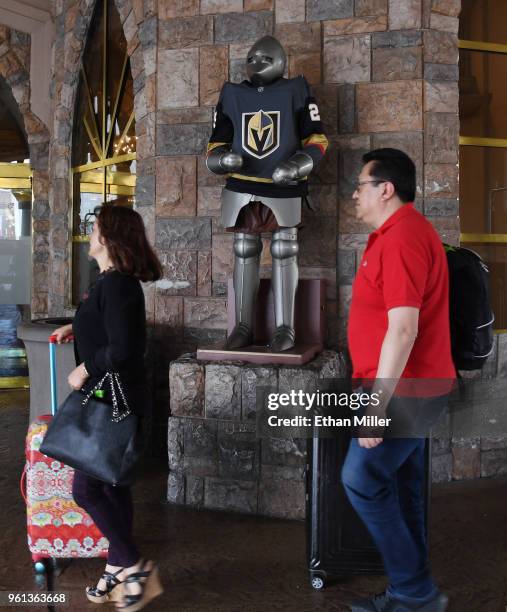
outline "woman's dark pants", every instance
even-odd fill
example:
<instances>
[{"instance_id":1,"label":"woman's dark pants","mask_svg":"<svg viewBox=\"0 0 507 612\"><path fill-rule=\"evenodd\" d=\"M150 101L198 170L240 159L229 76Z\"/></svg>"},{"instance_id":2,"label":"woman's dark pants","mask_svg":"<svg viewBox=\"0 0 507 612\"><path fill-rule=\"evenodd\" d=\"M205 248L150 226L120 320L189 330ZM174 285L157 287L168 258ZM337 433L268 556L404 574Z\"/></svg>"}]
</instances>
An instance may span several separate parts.
<instances>
[{"instance_id":1,"label":"woman's dark pants","mask_svg":"<svg viewBox=\"0 0 507 612\"><path fill-rule=\"evenodd\" d=\"M133 519L133 505L130 487L113 486L96 479L76 470L73 485L73 495L75 502L89 514L102 533L109 541L108 564L121 567L131 567L138 562L140 555L132 537Z\"/></svg>"}]
</instances>

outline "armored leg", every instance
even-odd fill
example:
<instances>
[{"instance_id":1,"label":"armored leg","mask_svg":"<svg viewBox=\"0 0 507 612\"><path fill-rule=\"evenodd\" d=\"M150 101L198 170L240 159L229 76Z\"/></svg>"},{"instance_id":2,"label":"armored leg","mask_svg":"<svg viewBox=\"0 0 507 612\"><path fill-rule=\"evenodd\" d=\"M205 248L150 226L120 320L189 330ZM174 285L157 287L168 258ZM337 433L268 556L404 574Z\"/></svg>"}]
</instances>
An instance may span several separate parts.
<instances>
[{"instance_id":1,"label":"armored leg","mask_svg":"<svg viewBox=\"0 0 507 612\"><path fill-rule=\"evenodd\" d=\"M260 235L241 233L234 234L234 268L233 279L235 294L235 302L236 324L234 329L226 340L225 348L230 350L240 348L251 344L253 340L253 327L254 305L259 285L259 275L260 257L262 249L262 241Z\"/></svg>"},{"instance_id":2,"label":"armored leg","mask_svg":"<svg viewBox=\"0 0 507 612\"><path fill-rule=\"evenodd\" d=\"M295 298L298 282L298 270L297 257L298 251L297 228L285 228L274 233L271 241L272 267L272 285L274 301L276 330L269 347L272 352L284 351L293 347L295 343L294 316Z\"/></svg>"}]
</instances>

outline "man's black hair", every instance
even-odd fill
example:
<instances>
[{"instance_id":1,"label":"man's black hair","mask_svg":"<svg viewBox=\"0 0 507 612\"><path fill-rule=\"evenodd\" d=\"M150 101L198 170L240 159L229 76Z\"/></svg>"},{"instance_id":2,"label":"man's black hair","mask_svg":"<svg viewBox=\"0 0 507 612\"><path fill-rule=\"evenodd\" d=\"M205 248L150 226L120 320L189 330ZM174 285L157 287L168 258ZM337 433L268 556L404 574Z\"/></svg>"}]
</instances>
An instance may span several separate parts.
<instances>
[{"instance_id":1,"label":"man's black hair","mask_svg":"<svg viewBox=\"0 0 507 612\"><path fill-rule=\"evenodd\" d=\"M390 182L394 185L395 191L402 202L407 203L415 201L416 183L416 172L415 165L411 158L403 151L391 148L381 148L369 152L363 155L363 163L374 162L369 174L373 178Z\"/></svg>"}]
</instances>

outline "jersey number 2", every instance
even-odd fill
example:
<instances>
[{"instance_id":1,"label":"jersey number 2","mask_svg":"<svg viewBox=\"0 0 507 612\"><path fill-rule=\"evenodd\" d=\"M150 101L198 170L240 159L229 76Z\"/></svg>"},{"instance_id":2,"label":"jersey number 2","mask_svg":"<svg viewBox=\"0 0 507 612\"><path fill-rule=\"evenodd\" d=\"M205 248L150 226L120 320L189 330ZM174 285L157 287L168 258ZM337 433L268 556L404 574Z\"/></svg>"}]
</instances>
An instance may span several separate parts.
<instances>
[{"instance_id":1,"label":"jersey number 2","mask_svg":"<svg viewBox=\"0 0 507 612\"><path fill-rule=\"evenodd\" d=\"M321 120L319 110L317 104L313 103L312 102L309 106L310 117L312 121L319 121Z\"/></svg>"}]
</instances>

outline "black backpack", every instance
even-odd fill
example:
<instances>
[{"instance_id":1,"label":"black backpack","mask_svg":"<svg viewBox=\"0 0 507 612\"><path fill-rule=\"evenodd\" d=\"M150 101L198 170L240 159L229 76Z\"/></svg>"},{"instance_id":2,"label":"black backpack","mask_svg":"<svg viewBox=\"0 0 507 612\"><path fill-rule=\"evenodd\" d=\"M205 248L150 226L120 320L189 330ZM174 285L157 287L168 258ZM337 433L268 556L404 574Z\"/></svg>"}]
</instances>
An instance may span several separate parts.
<instances>
[{"instance_id":1,"label":"black backpack","mask_svg":"<svg viewBox=\"0 0 507 612\"><path fill-rule=\"evenodd\" d=\"M452 354L455 366L459 370L478 370L482 368L487 358L493 352L493 329L494 315L491 308L490 295L490 283L489 270L480 256L470 249L444 244L449 268L449 286L450 326Z\"/></svg>"}]
</instances>

